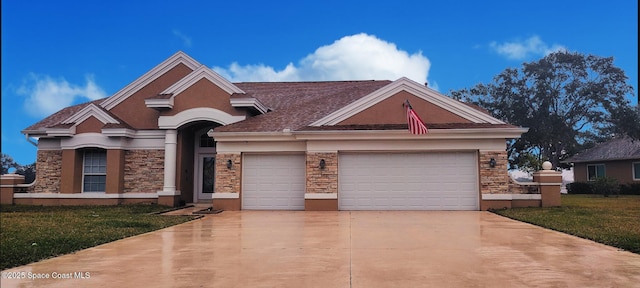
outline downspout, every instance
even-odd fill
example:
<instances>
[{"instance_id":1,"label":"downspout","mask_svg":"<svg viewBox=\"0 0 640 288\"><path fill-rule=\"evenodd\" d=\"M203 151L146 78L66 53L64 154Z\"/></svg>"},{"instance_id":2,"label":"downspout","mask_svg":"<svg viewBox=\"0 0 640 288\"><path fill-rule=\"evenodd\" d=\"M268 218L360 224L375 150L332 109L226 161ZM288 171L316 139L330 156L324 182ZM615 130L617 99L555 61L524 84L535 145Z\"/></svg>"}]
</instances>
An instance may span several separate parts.
<instances>
[{"instance_id":1,"label":"downspout","mask_svg":"<svg viewBox=\"0 0 640 288\"><path fill-rule=\"evenodd\" d=\"M25 137L27 141L36 147L38 147L38 143L30 139L29 134L25 134Z\"/></svg>"}]
</instances>

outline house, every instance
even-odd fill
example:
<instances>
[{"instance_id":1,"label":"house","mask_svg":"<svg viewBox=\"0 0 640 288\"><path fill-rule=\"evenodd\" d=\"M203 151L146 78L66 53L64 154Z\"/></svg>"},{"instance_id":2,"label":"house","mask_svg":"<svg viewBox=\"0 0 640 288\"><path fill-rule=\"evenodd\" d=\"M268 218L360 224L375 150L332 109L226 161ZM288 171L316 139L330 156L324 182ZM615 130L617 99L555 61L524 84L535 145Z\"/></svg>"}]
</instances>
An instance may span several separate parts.
<instances>
[{"instance_id":1,"label":"house","mask_svg":"<svg viewBox=\"0 0 640 288\"><path fill-rule=\"evenodd\" d=\"M507 201L541 199L538 195L510 195L507 167L506 139L519 138L528 128L517 127L496 119L478 107L460 102L406 78L390 81L361 81L232 83L184 53L179 51L110 97L65 108L22 131L26 136L38 139L37 164L37 180L23 193L15 193L15 204L109 204L147 202L176 206L182 203L212 203L215 209L370 210L483 210ZM428 134L415 135L408 132L407 111L403 104L407 99L429 128Z\"/></svg>"},{"instance_id":2,"label":"house","mask_svg":"<svg viewBox=\"0 0 640 288\"><path fill-rule=\"evenodd\" d=\"M595 146L571 157L563 162L574 164L574 182L594 181L597 177L606 177L615 178L621 184L640 183L640 140L632 140L630 137L617 137Z\"/></svg>"}]
</instances>

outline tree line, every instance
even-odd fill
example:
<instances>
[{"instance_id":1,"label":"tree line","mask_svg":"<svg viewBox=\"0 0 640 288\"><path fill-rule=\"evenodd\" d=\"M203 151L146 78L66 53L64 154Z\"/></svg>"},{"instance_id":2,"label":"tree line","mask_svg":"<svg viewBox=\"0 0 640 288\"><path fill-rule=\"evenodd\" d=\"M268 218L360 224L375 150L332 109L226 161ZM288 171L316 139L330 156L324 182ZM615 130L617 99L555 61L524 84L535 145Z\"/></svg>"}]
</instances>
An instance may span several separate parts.
<instances>
[{"instance_id":1,"label":"tree line","mask_svg":"<svg viewBox=\"0 0 640 288\"><path fill-rule=\"evenodd\" d=\"M471 88L454 91L450 91L450 97L475 104L487 110L494 116L510 124L530 128L520 138L507 141L510 168L528 171L540 170L543 161L550 161L554 167L569 168L569 164L562 161L577 153L614 137L630 137L636 140L640 139L640 111L638 106L632 106L630 100L634 95L634 88L628 84L628 78L623 70L615 66L613 57L602 57L566 51L552 53L537 61L522 64L520 68L508 68L493 78L492 82L486 84L480 83Z\"/></svg>"},{"instance_id":2,"label":"tree line","mask_svg":"<svg viewBox=\"0 0 640 288\"><path fill-rule=\"evenodd\" d=\"M36 170L36 163L25 165L21 165L14 161L14 160L11 156L1 152L1 171L0 171L2 175L9 173L10 168L16 170L12 173L25 176L25 183L31 183L35 180Z\"/></svg>"}]
</instances>

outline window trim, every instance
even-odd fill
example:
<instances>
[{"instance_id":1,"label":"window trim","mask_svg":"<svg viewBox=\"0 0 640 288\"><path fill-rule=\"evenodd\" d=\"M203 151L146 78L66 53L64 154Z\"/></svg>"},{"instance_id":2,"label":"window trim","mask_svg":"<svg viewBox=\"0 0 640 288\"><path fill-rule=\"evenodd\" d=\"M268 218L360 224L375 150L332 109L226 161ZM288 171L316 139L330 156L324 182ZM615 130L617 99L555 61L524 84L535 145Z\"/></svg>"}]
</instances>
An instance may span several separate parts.
<instances>
[{"instance_id":1,"label":"window trim","mask_svg":"<svg viewBox=\"0 0 640 288\"><path fill-rule=\"evenodd\" d=\"M603 163L596 163L592 164L587 164L586 167L586 173L587 181L595 181L597 178L606 176L606 165ZM601 166L603 167L603 174L605 175L598 176L597 169L597 167L595 171L596 174L594 179L590 179L589 174L589 167L592 166L596 166L594 167Z\"/></svg>"},{"instance_id":2,"label":"window trim","mask_svg":"<svg viewBox=\"0 0 640 288\"><path fill-rule=\"evenodd\" d=\"M638 162L632 162L632 179L635 181L640 181L640 178L636 178L636 173L638 170L636 170L636 164L640 170L640 161Z\"/></svg>"},{"instance_id":3,"label":"window trim","mask_svg":"<svg viewBox=\"0 0 640 288\"><path fill-rule=\"evenodd\" d=\"M107 152L105 149L95 148L91 148L87 149L83 149L82 152L83 157L82 164L81 192L84 193L106 193L106 184ZM85 171L86 165L86 161L87 153L89 152L100 152L105 155L104 156L105 163L104 168L105 166L105 172L103 173L88 173ZM105 178L105 187L104 191L85 191L85 177L88 176L104 176Z\"/></svg>"}]
</instances>

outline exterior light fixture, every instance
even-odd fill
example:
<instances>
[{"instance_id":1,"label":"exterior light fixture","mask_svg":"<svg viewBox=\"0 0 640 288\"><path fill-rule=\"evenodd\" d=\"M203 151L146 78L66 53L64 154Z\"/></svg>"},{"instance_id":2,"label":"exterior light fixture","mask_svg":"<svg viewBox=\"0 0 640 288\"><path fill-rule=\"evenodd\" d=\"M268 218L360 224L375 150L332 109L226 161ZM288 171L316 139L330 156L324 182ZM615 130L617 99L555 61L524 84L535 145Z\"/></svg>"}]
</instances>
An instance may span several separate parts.
<instances>
[{"instance_id":1,"label":"exterior light fixture","mask_svg":"<svg viewBox=\"0 0 640 288\"><path fill-rule=\"evenodd\" d=\"M319 168L321 169L325 169L326 165L326 163L325 159L321 159L319 164Z\"/></svg>"},{"instance_id":2,"label":"exterior light fixture","mask_svg":"<svg viewBox=\"0 0 640 288\"><path fill-rule=\"evenodd\" d=\"M491 158L489 162L490 167L493 168L496 166L496 162L495 158Z\"/></svg>"},{"instance_id":3,"label":"exterior light fixture","mask_svg":"<svg viewBox=\"0 0 640 288\"><path fill-rule=\"evenodd\" d=\"M228 159L226 165L228 169L231 169L232 167L232 160Z\"/></svg>"}]
</instances>

